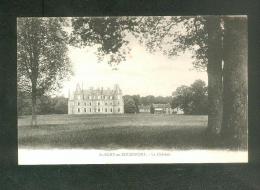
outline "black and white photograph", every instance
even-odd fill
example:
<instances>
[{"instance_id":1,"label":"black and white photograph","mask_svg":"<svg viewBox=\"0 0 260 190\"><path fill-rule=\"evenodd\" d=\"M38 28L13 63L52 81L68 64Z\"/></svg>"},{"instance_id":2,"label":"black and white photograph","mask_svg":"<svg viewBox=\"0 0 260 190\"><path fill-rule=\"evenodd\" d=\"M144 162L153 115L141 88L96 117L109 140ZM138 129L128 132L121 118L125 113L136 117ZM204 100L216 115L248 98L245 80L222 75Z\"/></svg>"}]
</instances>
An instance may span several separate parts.
<instances>
[{"instance_id":1,"label":"black and white photograph","mask_svg":"<svg viewBox=\"0 0 260 190\"><path fill-rule=\"evenodd\" d=\"M89 17L17 17L17 103L18 165L81 164L120 164L183 163L248 163L248 28L246 15L197 15L195 16L115 16Z\"/></svg>"}]
</instances>

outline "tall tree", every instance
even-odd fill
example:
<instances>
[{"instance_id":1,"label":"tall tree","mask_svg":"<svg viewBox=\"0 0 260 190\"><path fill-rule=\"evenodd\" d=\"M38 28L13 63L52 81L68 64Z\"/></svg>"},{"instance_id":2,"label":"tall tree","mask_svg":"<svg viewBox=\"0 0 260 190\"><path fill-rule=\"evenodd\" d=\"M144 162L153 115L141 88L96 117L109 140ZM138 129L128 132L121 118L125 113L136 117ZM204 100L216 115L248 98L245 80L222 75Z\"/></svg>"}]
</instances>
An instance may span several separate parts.
<instances>
[{"instance_id":1,"label":"tall tree","mask_svg":"<svg viewBox=\"0 0 260 190\"><path fill-rule=\"evenodd\" d=\"M152 51L160 50L170 57L177 55L188 50L193 52L194 61L193 62L194 67L198 70L206 70L208 75L208 132L211 134L219 134L221 129L222 117L222 88L223 90L222 81L222 39L221 20L220 16L196 16L194 17L146 17L144 22L141 25L141 32L150 34L148 35L143 35L140 37L147 37L145 43L149 50Z\"/></svg>"},{"instance_id":2,"label":"tall tree","mask_svg":"<svg viewBox=\"0 0 260 190\"><path fill-rule=\"evenodd\" d=\"M208 129L209 134L219 134L221 129L222 121L223 107L222 92L223 94L222 71L222 62L223 58L222 53L222 37L221 24L221 20L219 16L209 16L205 18L206 22L205 23L205 28L208 35L207 44L207 56L208 64L207 62L208 84Z\"/></svg>"},{"instance_id":3,"label":"tall tree","mask_svg":"<svg viewBox=\"0 0 260 190\"><path fill-rule=\"evenodd\" d=\"M223 92L224 101L223 128L221 134L234 146L239 147L246 148L247 144L247 98L248 85L247 76L248 44L247 25L247 21L246 17L224 17L224 59L224 94Z\"/></svg>"},{"instance_id":4,"label":"tall tree","mask_svg":"<svg viewBox=\"0 0 260 190\"><path fill-rule=\"evenodd\" d=\"M67 54L67 42L68 38L66 33L63 28L65 22L65 18L17 18L17 50L18 90L27 92L30 94L32 103L32 124L33 126L37 125L36 120L36 101L38 96L48 93L60 87L62 80L66 78L71 71L70 63Z\"/></svg>"}]
</instances>

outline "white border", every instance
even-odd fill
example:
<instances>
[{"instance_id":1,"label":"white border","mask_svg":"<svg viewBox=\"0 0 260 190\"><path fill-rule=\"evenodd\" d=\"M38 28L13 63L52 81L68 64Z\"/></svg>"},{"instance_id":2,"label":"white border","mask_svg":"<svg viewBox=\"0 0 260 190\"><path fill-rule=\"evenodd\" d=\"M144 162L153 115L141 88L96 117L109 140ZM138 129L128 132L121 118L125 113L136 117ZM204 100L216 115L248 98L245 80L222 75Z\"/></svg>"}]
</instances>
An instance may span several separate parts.
<instances>
[{"instance_id":1,"label":"white border","mask_svg":"<svg viewBox=\"0 0 260 190\"><path fill-rule=\"evenodd\" d=\"M136 150L130 149L108 150L84 149L36 149L38 150L30 149L18 149L18 165L46 165L73 164L139 164L172 163L248 163L248 152L246 151L215 150L156 150Z\"/></svg>"}]
</instances>

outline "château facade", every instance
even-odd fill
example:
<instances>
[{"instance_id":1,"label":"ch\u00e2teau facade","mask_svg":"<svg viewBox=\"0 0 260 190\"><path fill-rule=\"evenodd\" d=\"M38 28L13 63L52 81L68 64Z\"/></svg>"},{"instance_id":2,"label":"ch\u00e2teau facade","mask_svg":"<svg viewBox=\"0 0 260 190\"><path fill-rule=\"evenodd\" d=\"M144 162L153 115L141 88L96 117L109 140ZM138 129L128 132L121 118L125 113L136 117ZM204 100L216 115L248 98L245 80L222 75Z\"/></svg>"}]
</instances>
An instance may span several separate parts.
<instances>
[{"instance_id":1,"label":"ch\u00e2teau facade","mask_svg":"<svg viewBox=\"0 0 260 190\"><path fill-rule=\"evenodd\" d=\"M124 106L122 90L118 87L120 86L115 84L113 89L106 88L108 89L99 88L95 89L94 88L84 89L78 84L75 91L71 94L69 92L68 105L68 114L123 114L124 112Z\"/></svg>"}]
</instances>

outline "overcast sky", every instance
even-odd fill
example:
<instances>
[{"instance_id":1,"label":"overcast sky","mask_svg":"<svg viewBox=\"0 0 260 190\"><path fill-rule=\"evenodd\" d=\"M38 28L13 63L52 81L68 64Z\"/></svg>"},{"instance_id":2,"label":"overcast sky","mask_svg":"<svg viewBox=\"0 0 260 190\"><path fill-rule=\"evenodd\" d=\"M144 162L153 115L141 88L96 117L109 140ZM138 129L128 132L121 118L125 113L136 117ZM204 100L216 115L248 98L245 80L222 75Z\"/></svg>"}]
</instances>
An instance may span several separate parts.
<instances>
[{"instance_id":1,"label":"overcast sky","mask_svg":"<svg viewBox=\"0 0 260 190\"><path fill-rule=\"evenodd\" d=\"M94 48L87 47L85 48L81 48L69 47L69 54L73 67L74 76L72 76L70 80L65 82L63 88L60 93L67 97L70 88L71 93L75 88L77 83L83 84L84 88L95 87L108 87L112 88L115 83L118 83L124 94L132 95L134 94L138 94L142 96L150 95L159 96L170 96L177 87L181 85L189 85L197 79L201 79L207 82L207 77L206 72L199 72L193 69L191 54L189 53L170 59L159 52L154 54L147 52L144 47L140 45L133 39L130 44L131 49L131 54L128 56L126 61L121 63L115 71L105 62L98 63Z\"/></svg>"}]
</instances>

